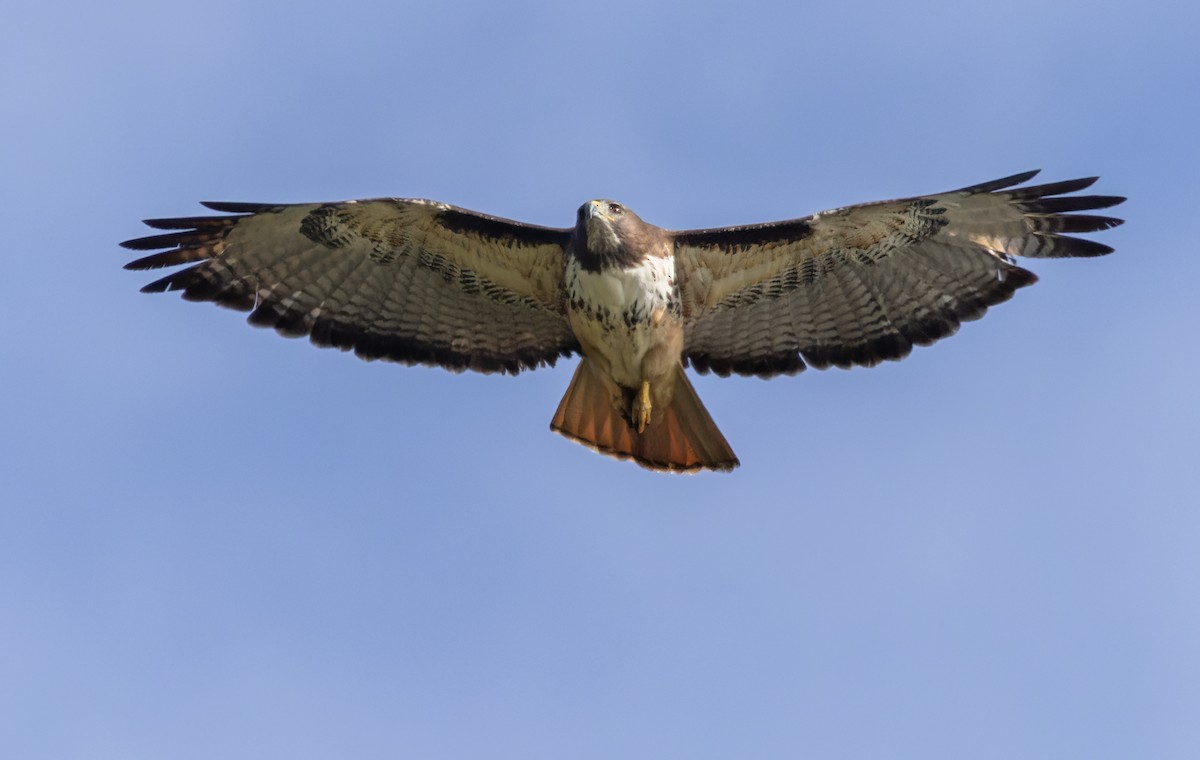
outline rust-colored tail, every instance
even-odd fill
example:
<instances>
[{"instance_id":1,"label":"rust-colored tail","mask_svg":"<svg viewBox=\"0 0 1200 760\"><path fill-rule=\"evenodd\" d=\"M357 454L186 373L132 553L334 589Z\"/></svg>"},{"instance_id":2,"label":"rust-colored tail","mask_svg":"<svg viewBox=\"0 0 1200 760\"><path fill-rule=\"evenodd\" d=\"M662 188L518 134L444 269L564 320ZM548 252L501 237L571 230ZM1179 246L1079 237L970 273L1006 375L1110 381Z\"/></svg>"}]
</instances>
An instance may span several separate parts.
<instances>
[{"instance_id":1,"label":"rust-colored tail","mask_svg":"<svg viewBox=\"0 0 1200 760\"><path fill-rule=\"evenodd\" d=\"M609 387L589 359L583 358L575 371L570 384L551 422L552 430L603 453L623 459L632 459L643 466L653 470L691 472L704 469L731 470L739 465L739 461L703 405L681 367L677 367L672 402L660 415L656 409L651 422L640 435L614 406Z\"/></svg>"}]
</instances>

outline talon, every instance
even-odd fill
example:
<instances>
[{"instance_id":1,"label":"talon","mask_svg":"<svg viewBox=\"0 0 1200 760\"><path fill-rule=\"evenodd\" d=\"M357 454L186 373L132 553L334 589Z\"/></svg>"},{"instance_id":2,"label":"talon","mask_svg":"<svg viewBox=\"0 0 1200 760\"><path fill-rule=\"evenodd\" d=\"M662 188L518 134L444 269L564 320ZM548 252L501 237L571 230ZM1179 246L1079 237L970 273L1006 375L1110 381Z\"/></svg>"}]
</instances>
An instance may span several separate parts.
<instances>
[{"instance_id":1,"label":"talon","mask_svg":"<svg viewBox=\"0 0 1200 760\"><path fill-rule=\"evenodd\" d=\"M648 381L643 381L641 387L639 394L636 396L632 405L632 416L635 428L639 434L643 432L651 417L652 405L650 393L650 385Z\"/></svg>"}]
</instances>

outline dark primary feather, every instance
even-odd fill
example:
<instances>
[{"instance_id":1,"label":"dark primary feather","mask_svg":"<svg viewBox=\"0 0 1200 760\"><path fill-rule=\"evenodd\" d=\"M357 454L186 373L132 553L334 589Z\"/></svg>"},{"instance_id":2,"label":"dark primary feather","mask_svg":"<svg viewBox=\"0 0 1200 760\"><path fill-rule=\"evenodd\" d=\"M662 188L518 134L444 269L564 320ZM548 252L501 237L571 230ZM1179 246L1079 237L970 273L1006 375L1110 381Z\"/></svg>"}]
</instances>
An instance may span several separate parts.
<instances>
[{"instance_id":1,"label":"dark primary feather","mask_svg":"<svg viewBox=\"0 0 1200 760\"><path fill-rule=\"evenodd\" d=\"M146 225L171 232L122 242L123 247L144 252L167 248L129 263L127 269L151 269L193 263L145 286L143 292L181 291L185 299L212 302L249 312L251 324L273 327L286 337L309 335L315 344L353 351L362 358L437 365L450 369L513 373L547 364L579 350L561 306L562 255L569 231L521 224L423 200L382 199L348 203L289 205L207 202L207 208L235 215L152 219Z\"/></svg>"},{"instance_id":2,"label":"dark primary feather","mask_svg":"<svg viewBox=\"0 0 1200 760\"><path fill-rule=\"evenodd\" d=\"M1041 170L1031 170L994 180L965 187L951 192L956 193L972 194L989 193L1023 184L1039 174ZM1084 182L1091 184L1088 180L1076 180L1068 182Z\"/></svg>"},{"instance_id":3,"label":"dark primary feather","mask_svg":"<svg viewBox=\"0 0 1200 760\"><path fill-rule=\"evenodd\" d=\"M914 345L926 345L954 333L962 322L980 318L989 307L1009 299L1016 290L1036 282L1034 274L1012 263L1012 257L1089 257L1112 252L1110 246L1065 234L1095 232L1118 226L1122 220L1106 216L1069 213L1107 208L1124 201L1121 197L1100 195L1057 196L1086 189L1096 181L1094 177L1016 188L1037 174L1035 170L941 194L853 206L785 222L675 233L677 264L687 317L685 355L696 370L765 376L797 372L806 368L869 366L908 355Z\"/></svg>"}]
</instances>

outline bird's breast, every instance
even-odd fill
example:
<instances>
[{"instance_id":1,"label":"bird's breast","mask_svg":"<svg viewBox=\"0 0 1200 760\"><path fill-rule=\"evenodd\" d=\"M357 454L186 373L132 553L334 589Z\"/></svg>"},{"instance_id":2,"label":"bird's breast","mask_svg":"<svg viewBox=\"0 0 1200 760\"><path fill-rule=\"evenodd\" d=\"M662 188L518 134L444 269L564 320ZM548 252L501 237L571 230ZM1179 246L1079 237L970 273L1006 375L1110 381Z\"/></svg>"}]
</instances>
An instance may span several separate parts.
<instances>
[{"instance_id":1,"label":"bird's breast","mask_svg":"<svg viewBox=\"0 0 1200 760\"><path fill-rule=\"evenodd\" d=\"M630 267L609 266L592 272L583 268L573 259L568 260L565 275L568 315L577 337L589 355L599 353L603 363L611 366L613 379L626 387L640 383L642 361L648 351L665 341L672 339L671 332L678 329L681 318L681 300L675 276L674 257L649 256Z\"/></svg>"},{"instance_id":2,"label":"bird's breast","mask_svg":"<svg viewBox=\"0 0 1200 760\"><path fill-rule=\"evenodd\" d=\"M676 283L673 257L647 257L631 267L606 267L596 271L586 270L573 259L569 261L566 270L566 289L569 310L585 317L629 324L637 324L654 321L654 315L677 314L680 309L679 289Z\"/></svg>"}]
</instances>

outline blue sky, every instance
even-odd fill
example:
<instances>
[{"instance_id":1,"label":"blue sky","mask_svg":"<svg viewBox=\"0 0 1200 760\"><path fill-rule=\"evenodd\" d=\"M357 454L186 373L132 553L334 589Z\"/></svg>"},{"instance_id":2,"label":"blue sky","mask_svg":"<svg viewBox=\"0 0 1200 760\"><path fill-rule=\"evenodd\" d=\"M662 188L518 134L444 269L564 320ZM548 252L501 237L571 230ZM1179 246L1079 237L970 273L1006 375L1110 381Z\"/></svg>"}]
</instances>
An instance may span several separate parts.
<instances>
[{"instance_id":1,"label":"blue sky","mask_svg":"<svg viewBox=\"0 0 1200 760\"><path fill-rule=\"evenodd\" d=\"M0 220L4 228L0 515L0 742L17 758L501 757L1190 758L1200 755L1200 512L1196 222L1200 12L1187 4L1001 3L678 4L386 3L27 4L8 11L0 35ZM1124 226L1101 236L1118 253L1101 260L1032 262L1041 282L941 343L888 366L772 380L698 378L698 391L744 463L734 475L661 476L595 455L546 429L574 363L507 379L371 363L245 326L239 313L136 292L149 276L125 271L118 241L143 233L138 219L199 213L198 200L312 201L395 195L425 197L540 224L568 226L582 200L613 196L662 227L690 228L794 217L845 204L949 189L1040 166L1047 180L1102 174L1097 192L1127 195Z\"/></svg>"}]
</instances>

